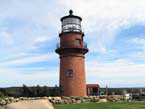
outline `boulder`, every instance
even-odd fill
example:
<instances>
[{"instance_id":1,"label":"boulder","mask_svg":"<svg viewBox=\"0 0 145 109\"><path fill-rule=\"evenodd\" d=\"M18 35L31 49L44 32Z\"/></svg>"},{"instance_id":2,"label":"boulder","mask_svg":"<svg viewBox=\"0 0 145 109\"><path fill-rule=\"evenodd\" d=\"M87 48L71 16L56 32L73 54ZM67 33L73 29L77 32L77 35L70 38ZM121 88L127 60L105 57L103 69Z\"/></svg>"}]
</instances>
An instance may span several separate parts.
<instances>
[{"instance_id":1,"label":"boulder","mask_svg":"<svg viewBox=\"0 0 145 109\"><path fill-rule=\"evenodd\" d=\"M115 101L112 97L108 97L107 100L110 102L115 102Z\"/></svg>"},{"instance_id":2,"label":"boulder","mask_svg":"<svg viewBox=\"0 0 145 109\"><path fill-rule=\"evenodd\" d=\"M11 101L15 99L14 97L9 97L9 101Z\"/></svg>"},{"instance_id":3,"label":"boulder","mask_svg":"<svg viewBox=\"0 0 145 109\"><path fill-rule=\"evenodd\" d=\"M56 100L61 100L61 97L54 97L51 99Z\"/></svg>"},{"instance_id":4,"label":"boulder","mask_svg":"<svg viewBox=\"0 0 145 109\"><path fill-rule=\"evenodd\" d=\"M47 98L49 97L46 96L42 97L42 99L49 99Z\"/></svg>"},{"instance_id":5,"label":"boulder","mask_svg":"<svg viewBox=\"0 0 145 109\"><path fill-rule=\"evenodd\" d=\"M81 100L83 98L79 96L74 96L74 99L77 100Z\"/></svg>"},{"instance_id":6,"label":"boulder","mask_svg":"<svg viewBox=\"0 0 145 109\"><path fill-rule=\"evenodd\" d=\"M5 101L9 101L9 98L4 98Z\"/></svg>"},{"instance_id":7,"label":"boulder","mask_svg":"<svg viewBox=\"0 0 145 109\"><path fill-rule=\"evenodd\" d=\"M60 100L59 99L58 104L64 104L64 100Z\"/></svg>"},{"instance_id":8,"label":"boulder","mask_svg":"<svg viewBox=\"0 0 145 109\"><path fill-rule=\"evenodd\" d=\"M64 99L64 103L67 104L71 104L72 102L72 100L70 99Z\"/></svg>"},{"instance_id":9,"label":"boulder","mask_svg":"<svg viewBox=\"0 0 145 109\"><path fill-rule=\"evenodd\" d=\"M5 109L53 109L53 107L51 103L47 100L32 100L28 101L21 101L16 103L12 103L5 106Z\"/></svg>"},{"instance_id":10,"label":"boulder","mask_svg":"<svg viewBox=\"0 0 145 109\"><path fill-rule=\"evenodd\" d=\"M89 97L88 96L84 96L83 99L88 99Z\"/></svg>"},{"instance_id":11,"label":"boulder","mask_svg":"<svg viewBox=\"0 0 145 109\"><path fill-rule=\"evenodd\" d=\"M81 100L77 100L76 103L79 104L81 103Z\"/></svg>"},{"instance_id":12,"label":"boulder","mask_svg":"<svg viewBox=\"0 0 145 109\"><path fill-rule=\"evenodd\" d=\"M86 102L86 100L85 99L81 99L81 102Z\"/></svg>"},{"instance_id":13,"label":"boulder","mask_svg":"<svg viewBox=\"0 0 145 109\"><path fill-rule=\"evenodd\" d=\"M2 106L6 105L7 102L3 99L1 100L0 101L0 105Z\"/></svg>"},{"instance_id":14,"label":"boulder","mask_svg":"<svg viewBox=\"0 0 145 109\"><path fill-rule=\"evenodd\" d=\"M56 104L56 101L54 100L49 100L51 103Z\"/></svg>"},{"instance_id":15,"label":"boulder","mask_svg":"<svg viewBox=\"0 0 145 109\"><path fill-rule=\"evenodd\" d=\"M107 102L107 99L99 99L99 102Z\"/></svg>"},{"instance_id":16,"label":"boulder","mask_svg":"<svg viewBox=\"0 0 145 109\"><path fill-rule=\"evenodd\" d=\"M95 98L94 97L93 102L98 102L99 100L99 98Z\"/></svg>"},{"instance_id":17,"label":"boulder","mask_svg":"<svg viewBox=\"0 0 145 109\"><path fill-rule=\"evenodd\" d=\"M91 99L86 99L86 102L91 102Z\"/></svg>"},{"instance_id":18,"label":"boulder","mask_svg":"<svg viewBox=\"0 0 145 109\"><path fill-rule=\"evenodd\" d=\"M40 97L35 97L35 100L40 100L42 98Z\"/></svg>"},{"instance_id":19,"label":"boulder","mask_svg":"<svg viewBox=\"0 0 145 109\"><path fill-rule=\"evenodd\" d=\"M71 101L72 99L72 103L76 103L76 100L72 98Z\"/></svg>"}]
</instances>

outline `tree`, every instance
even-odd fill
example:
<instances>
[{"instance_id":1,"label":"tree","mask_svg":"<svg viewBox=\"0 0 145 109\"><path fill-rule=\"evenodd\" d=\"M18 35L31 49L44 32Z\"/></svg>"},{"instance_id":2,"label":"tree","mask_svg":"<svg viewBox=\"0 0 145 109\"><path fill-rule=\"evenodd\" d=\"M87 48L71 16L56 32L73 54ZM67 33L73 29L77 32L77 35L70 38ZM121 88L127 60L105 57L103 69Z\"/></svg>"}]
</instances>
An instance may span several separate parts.
<instances>
[{"instance_id":1,"label":"tree","mask_svg":"<svg viewBox=\"0 0 145 109\"><path fill-rule=\"evenodd\" d=\"M31 91L27 86L23 84L23 94L21 95L31 97L32 95Z\"/></svg>"}]
</instances>

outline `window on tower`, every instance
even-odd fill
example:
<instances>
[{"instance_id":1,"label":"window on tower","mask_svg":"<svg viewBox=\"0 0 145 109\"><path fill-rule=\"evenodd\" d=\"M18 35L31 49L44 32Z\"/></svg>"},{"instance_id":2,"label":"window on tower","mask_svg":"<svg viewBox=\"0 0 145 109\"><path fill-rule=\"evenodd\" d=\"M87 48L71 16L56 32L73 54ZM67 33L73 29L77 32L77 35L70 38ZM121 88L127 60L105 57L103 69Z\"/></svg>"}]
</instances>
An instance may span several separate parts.
<instances>
[{"instance_id":1,"label":"window on tower","mask_svg":"<svg viewBox=\"0 0 145 109\"><path fill-rule=\"evenodd\" d=\"M78 46L81 44L81 40L80 39L76 39L75 41L75 45Z\"/></svg>"},{"instance_id":2,"label":"window on tower","mask_svg":"<svg viewBox=\"0 0 145 109\"><path fill-rule=\"evenodd\" d=\"M66 74L67 77L72 77L73 75L73 70L72 69L68 69L67 73Z\"/></svg>"}]
</instances>

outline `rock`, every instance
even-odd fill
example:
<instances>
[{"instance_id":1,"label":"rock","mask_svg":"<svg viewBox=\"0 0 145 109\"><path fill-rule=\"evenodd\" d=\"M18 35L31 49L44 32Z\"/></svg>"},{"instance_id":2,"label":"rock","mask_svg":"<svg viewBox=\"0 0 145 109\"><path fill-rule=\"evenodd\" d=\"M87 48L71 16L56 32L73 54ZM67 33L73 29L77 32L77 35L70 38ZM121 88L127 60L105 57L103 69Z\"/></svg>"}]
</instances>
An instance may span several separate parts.
<instances>
[{"instance_id":1,"label":"rock","mask_svg":"<svg viewBox=\"0 0 145 109\"><path fill-rule=\"evenodd\" d=\"M28 98L26 99L28 100L32 100L32 98L30 97Z\"/></svg>"},{"instance_id":2,"label":"rock","mask_svg":"<svg viewBox=\"0 0 145 109\"><path fill-rule=\"evenodd\" d=\"M49 98L45 96L43 97L41 98L43 99L47 99Z\"/></svg>"},{"instance_id":3,"label":"rock","mask_svg":"<svg viewBox=\"0 0 145 109\"><path fill-rule=\"evenodd\" d=\"M59 99L58 104L64 104L64 100L60 100Z\"/></svg>"},{"instance_id":4,"label":"rock","mask_svg":"<svg viewBox=\"0 0 145 109\"><path fill-rule=\"evenodd\" d=\"M107 99L99 99L99 102L107 102Z\"/></svg>"},{"instance_id":5,"label":"rock","mask_svg":"<svg viewBox=\"0 0 145 109\"><path fill-rule=\"evenodd\" d=\"M74 99L77 100L81 100L83 98L79 96L74 96Z\"/></svg>"},{"instance_id":6,"label":"rock","mask_svg":"<svg viewBox=\"0 0 145 109\"><path fill-rule=\"evenodd\" d=\"M10 102L10 101L6 101L6 105L11 103Z\"/></svg>"},{"instance_id":7,"label":"rock","mask_svg":"<svg viewBox=\"0 0 145 109\"><path fill-rule=\"evenodd\" d=\"M53 97L48 97L48 100L51 100L52 98Z\"/></svg>"},{"instance_id":8,"label":"rock","mask_svg":"<svg viewBox=\"0 0 145 109\"><path fill-rule=\"evenodd\" d=\"M94 98L93 100L94 102L98 102L99 100L99 98Z\"/></svg>"},{"instance_id":9,"label":"rock","mask_svg":"<svg viewBox=\"0 0 145 109\"><path fill-rule=\"evenodd\" d=\"M19 98L14 99L16 100L17 103L19 100Z\"/></svg>"},{"instance_id":10,"label":"rock","mask_svg":"<svg viewBox=\"0 0 145 109\"><path fill-rule=\"evenodd\" d=\"M24 97L19 97L19 100L24 100Z\"/></svg>"},{"instance_id":11,"label":"rock","mask_svg":"<svg viewBox=\"0 0 145 109\"><path fill-rule=\"evenodd\" d=\"M76 103L79 104L81 103L81 100L77 100Z\"/></svg>"},{"instance_id":12,"label":"rock","mask_svg":"<svg viewBox=\"0 0 145 109\"><path fill-rule=\"evenodd\" d=\"M56 100L61 100L61 97L54 97L51 99Z\"/></svg>"},{"instance_id":13,"label":"rock","mask_svg":"<svg viewBox=\"0 0 145 109\"><path fill-rule=\"evenodd\" d=\"M9 101L9 98L4 98L5 101Z\"/></svg>"},{"instance_id":14,"label":"rock","mask_svg":"<svg viewBox=\"0 0 145 109\"><path fill-rule=\"evenodd\" d=\"M82 99L81 102L86 102L86 100L84 99Z\"/></svg>"},{"instance_id":15,"label":"rock","mask_svg":"<svg viewBox=\"0 0 145 109\"><path fill-rule=\"evenodd\" d=\"M83 99L88 99L89 97L88 96L84 96Z\"/></svg>"},{"instance_id":16,"label":"rock","mask_svg":"<svg viewBox=\"0 0 145 109\"><path fill-rule=\"evenodd\" d=\"M8 101L13 102L18 102L19 100L19 98L13 98L15 99L11 99Z\"/></svg>"},{"instance_id":17,"label":"rock","mask_svg":"<svg viewBox=\"0 0 145 109\"><path fill-rule=\"evenodd\" d=\"M75 99L71 99L72 101L72 103L76 103L76 100Z\"/></svg>"},{"instance_id":18,"label":"rock","mask_svg":"<svg viewBox=\"0 0 145 109\"><path fill-rule=\"evenodd\" d=\"M69 98L70 99L64 99L64 103L67 104L71 104L72 102L73 101Z\"/></svg>"},{"instance_id":19,"label":"rock","mask_svg":"<svg viewBox=\"0 0 145 109\"><path fill-rule=\"evenodd\" d=\"M14 97L9 97L9 101L15 100L14 99Z\"/></svg>"},{"instance_id":20,"label":"rock","mask_svg":"<svg viewBox=\"0 0 145 109\"><path fill-rule=\"evenodd\" d=\"M51 103L47 100L32 100L28 101L21 101L16 103L12 103L5 106L5 109L53 109L53 107Z\"/></svg>"},{"instance_id":21,"label":"rock","mask_svg":"<svg viewBox=\"0 0 145 109\"><path fill-rule=\"evenodd\" d=\"M6 101L3 99L1 100L0 101L0 105L2 106L6 105Z\"/></svg>"},{"instance_id":22,"label":"rock","mask_svg":"<svg viewBox=\"0 0 145 109\"><path fill-rule=\"evenodd\" d=\"M56 101L54 100L50 100L51 103L56 104Z\"/></svg>"},{"instance_id":23,"label":"rock","mask_svg":"<svg viewBox=\"0 0 145 109\"><path fill-rule=\"evenodd\" d=\"M113 98L109 97L106 99L111 102L115 102L115 100Z\"/></svg>"},{"instance_id":24,"label":"rock","mask_svg":"<svg viewBox=\"0 0 145 109\"><path fill-rule=\"evenodd\" d=\"M118 98L114 96L113 98L115 101L119 101L119 99Z\"/></svg>"},{"instance_id":25,"label":"rock","mask_svg":"<svg viewBox=\"0 0 145 109\"><path fill-rule=\"evenodd\" d=\"M89 99L93 99L93 96L88 96Z\"/></svg>"},{"instance_id":26,"label":"rock","mask_svg":"<svg viewBox=\"0 0 145 109\"><path fill-rule=\"evenodd\" d=\"M35 100L40 100L42 98L40 97L35 97Z\"/></svg>"},{"instance_id":27,"label":"rock","mask_svg":"<svg viewBox=\"0 0 145 109\"><path fill-rule=\"evenodd\" d=\"M91 99L87 99L86 102L91 102Z\"/></svg>"}]
</instances>

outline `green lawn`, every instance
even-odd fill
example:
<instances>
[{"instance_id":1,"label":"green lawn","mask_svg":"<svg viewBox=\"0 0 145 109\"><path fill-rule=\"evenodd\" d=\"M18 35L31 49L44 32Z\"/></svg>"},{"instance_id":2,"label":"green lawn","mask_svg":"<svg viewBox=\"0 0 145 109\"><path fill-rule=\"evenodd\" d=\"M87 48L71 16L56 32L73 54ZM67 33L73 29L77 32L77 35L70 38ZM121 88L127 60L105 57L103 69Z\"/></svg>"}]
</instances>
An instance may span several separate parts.
<instances>
[{"instance_id":1,"label":"green lawn","mask_svg":"<svg viewBox=\"0 0 145 109\"><path fill-rule=\"evenodd\" d=\"M84 104L70 104L58 105L54 105L54 109L145 109L145 102L109 102L107 103L100 103L92 104L94 103L88 104L90 103Z\"/></svg>"}]
</instances>

